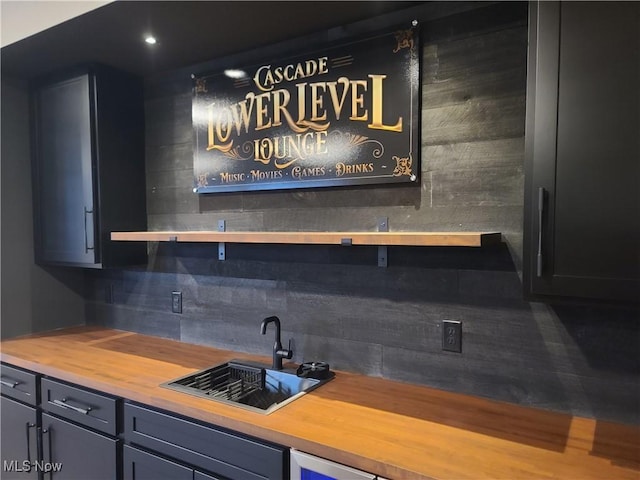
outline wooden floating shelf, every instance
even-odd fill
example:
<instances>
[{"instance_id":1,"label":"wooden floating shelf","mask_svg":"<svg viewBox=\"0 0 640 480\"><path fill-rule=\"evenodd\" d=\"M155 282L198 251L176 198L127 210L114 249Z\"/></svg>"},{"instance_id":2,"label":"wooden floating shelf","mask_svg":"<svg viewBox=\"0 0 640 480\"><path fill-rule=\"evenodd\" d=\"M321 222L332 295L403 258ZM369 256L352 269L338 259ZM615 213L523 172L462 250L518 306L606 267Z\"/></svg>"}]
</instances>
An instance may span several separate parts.
<instances>
[{"instance_id":1,"label":"wooden floating shelf","mask_svg":"<svg viewBox=\"0 0 640 480\"><path fill-rule=\"evenodd\" d=\"M386 246L429 246L482 247L501 243L501 233L497 232L261 232L253 231L249 232L211 231L145 231L143 232L111 232L111 239L115 241L194 242L287 244L353 245Z\"/></svg>"}]
</instances>

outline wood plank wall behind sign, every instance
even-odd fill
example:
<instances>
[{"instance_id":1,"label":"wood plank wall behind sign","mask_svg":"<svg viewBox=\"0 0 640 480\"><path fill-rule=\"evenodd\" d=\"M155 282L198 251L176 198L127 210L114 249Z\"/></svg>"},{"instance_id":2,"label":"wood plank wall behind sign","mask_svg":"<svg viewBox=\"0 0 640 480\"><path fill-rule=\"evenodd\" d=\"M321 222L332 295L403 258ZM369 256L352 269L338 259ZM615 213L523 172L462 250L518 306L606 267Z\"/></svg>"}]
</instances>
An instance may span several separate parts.
<instances>
[{"instance_id":1,"label":"wood plank wall behind sign","mask_svg":"<svg viewBox=\"0 0 640 480\"><path fill-rule=\"evenodd\" d=\"M419 173L419 39L416 25L402 28L335 46L316 52L223 72L193 76L194 191L198 193L318 187L361 184L417 182Z\"/></svg>"}]
</instances>

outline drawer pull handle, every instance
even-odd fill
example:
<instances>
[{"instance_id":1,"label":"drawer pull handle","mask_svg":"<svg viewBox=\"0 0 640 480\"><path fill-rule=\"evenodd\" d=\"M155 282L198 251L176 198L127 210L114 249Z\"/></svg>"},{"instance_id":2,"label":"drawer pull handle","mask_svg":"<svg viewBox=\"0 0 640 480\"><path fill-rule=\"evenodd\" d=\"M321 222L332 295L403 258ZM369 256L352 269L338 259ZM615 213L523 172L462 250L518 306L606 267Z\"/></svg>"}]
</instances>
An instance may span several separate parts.
<instances>
[{"instance_id":1,"label":"drawer pull handle","mask_svg":"<svg viewBox=\"0 0 640 480\"><path fill-rule=\"evenodd\" d=\"M60 400L56 399L51 402L57 406L74 411L81 414L86 415L91 411L91 407L82 408L71 405L67 403L66 404L66 399L65 399Z\"/></svg>"},{"instance_id":2,"label":"drawer pull handle","mask_svg":"<svg viewBox=\"0 0 640 480\"><path fill-rule=\"evenodd\" d=\"M11 381L11 382L3 380L0 380L0 384L9 388L14 388L18 385L21 383L17 381Z\"/></svg>"},{"instance_id":3,"label":"drawer pull handle","mask_svg":"<svg viewBox=\"0 0 640 480\"><path fill-rule=\"evenodd\" d=\"M36 427L36 425L31 423L32 422L26 422L26 432L27 452L27 460L31 465L31 448L30 433L30 429Z\"/></svg>"}]
</instances>

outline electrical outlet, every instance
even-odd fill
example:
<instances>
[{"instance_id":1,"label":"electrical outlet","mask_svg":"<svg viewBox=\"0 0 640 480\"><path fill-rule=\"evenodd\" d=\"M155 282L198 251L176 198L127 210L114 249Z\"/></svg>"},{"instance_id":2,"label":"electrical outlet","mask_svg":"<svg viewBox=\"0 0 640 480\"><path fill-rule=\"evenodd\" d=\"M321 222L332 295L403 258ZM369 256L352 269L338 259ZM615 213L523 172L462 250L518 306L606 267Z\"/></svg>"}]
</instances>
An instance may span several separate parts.
<instances>
[{"instance_id":1,"label":"electrical outlet","mask_svg":"<svg viewBox=\"0 0 640 480\"><path fill-rule=\"evenodd\" d=\"M462 325L460 321L444 320L442 323L442 350L461 353L462 345Z\"/></svg>"},{"instance_id":2,"label":"electrical outlet","mask_svg":"<svg viewBox=\"0 0 640 480\"><path fill-rule=\"evenodd\" d=\"M178 291L173 291L172 294L172 312L175 313L182 313L182 293Z\"/></svg>"}]
</instances>

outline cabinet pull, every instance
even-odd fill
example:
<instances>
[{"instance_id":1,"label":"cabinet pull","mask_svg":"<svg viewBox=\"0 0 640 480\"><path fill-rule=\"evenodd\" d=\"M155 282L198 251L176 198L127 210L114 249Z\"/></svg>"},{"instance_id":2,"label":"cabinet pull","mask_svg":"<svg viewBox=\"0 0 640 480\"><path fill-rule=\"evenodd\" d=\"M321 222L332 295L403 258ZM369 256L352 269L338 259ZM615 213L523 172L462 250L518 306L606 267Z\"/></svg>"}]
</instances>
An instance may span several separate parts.
<instances>
[{"instance_id":1,"label":"cabinet pull","mask_svg":"<svg viewBox=\"0 0 640 480\"><path fill-rule=\"evenodd\" d=\"M89 210L88 210L86 206L84 206L84 231L85 249L85 253L88 253L89 250L94 250L94 246L89 247L88 242L87 219L87 217L88 213L93 215L93 209Z\"/></svg>"},{"instance_id":2,"label":"cabinet pull","mask_svg":"<svg viewBox=\"0 0 640 480\"><path fill-rule=\"evenodd\" d=\"M30 429L36 427L36 425L29 422L26 422L26 432L27 452L27 460L31 465L31 460L30 441Z\"/></svg>"},{"instance_id":3,"label":"cabinet pull","mask_svg":"<svg viewBox=\"0 0 640 480\"><path fill-rule=\"evenodd\" d=\"M543 239L543 222L544 204L545 190L543 187L539 187L538 192L538 237L537 262L536 271L537 277L542 277L543 263L542 243Z\"/></svg>"},{"instance_id":4,"label":"cabinet pull","mask_svg":"<svg viewBox=\"0 0 640 480\"><path fill-rule=\"evenodd\" d=\"M48 430L41 428L43 427L37 427L36 430L37 434L36 436L37 450L37 454L38 460L44 460L43 439L43 432L45 432Z\"/></svg>"},{"instance_id":5,"label":"cabinet pull","mask_svg":"<svg viewBox=\"0 0 640 480\"><path fill-rule=\"evenodd\" d=\"M51 431L50 427L48 428L44 428L38 427L38 433L39 431L38 440L38 449L40 454L40 458L44 461L44 437L47 433L47 440L48 444L47 446L49 461L48 459L49 465L53 464L52 452ZM53 470L50 471L50 479L53 479Z\"/></svg>"},{"instance_id":6,"label":"cabinet pull","mask_svg":"<svg viewBox=\"0 0 640 480\"><path fill-rule=\"evenodd\" d=\"M12 381L0 380L0 384L9 388L14 388L21 383L18 381Z\"/></svg>"},{"instance_id":7,"label":"cabinet pull","mask_svg":"<svg viewBox=\"0 0 640 480\"><path fill-rule=\"evenodd\" d=\"M93 409L90 407L83 408L74 406L67 403L65 402L68 401L64 398L61 400L56 399L51 402L52 403L62 408L72 410L76 412L81 414L86 415Z\"/></svg>"}]
</instances>

